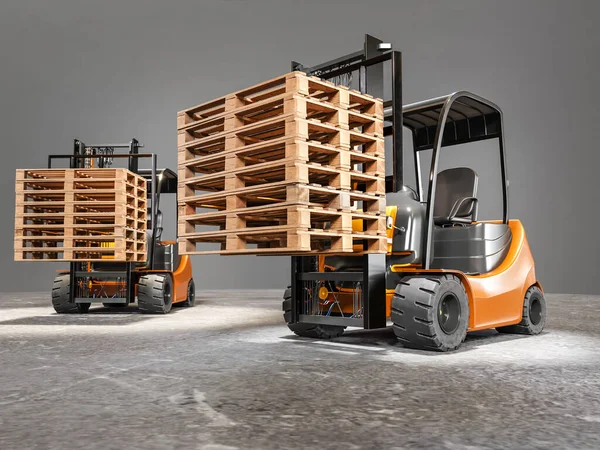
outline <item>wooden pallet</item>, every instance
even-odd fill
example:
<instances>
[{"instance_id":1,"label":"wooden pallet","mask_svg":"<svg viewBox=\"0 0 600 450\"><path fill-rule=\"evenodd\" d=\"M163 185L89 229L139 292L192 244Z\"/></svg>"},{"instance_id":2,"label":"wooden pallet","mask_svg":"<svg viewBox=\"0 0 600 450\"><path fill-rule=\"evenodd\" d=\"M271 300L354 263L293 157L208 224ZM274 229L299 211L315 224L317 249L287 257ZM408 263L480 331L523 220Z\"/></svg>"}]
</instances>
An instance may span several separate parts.
<instances>
[{"instance_id":1,"label":"wooden pallet","mask_svg":"<svg viewBox=\"0 0 600 450\"><path fill-rule=\"evenodd\" d=\"M284 136L276 139L218 152L213 152L200 156L185 148L180 150L179 157L180 180L185 180L199 174L212 174L238 168L279 161L283 159L290 159L306 163L314 163L341 169L357 169L361 164L361 171L366 174L385 177L385 162L381 148L371 154L352 149L350 151L316 141L304 141ZM383 147L379 143L377 147Z\"/></svg>"},{"instance_id":2,"label":"wooden pallet","mask_svg":"<svg viewBox=\"0 0 600 450\"><path fill-rule=\"evenodd\" d=\"M368 135L383 137L383 119L337 107L332 104L309 98L287 94L242 107L225 114L196 121L179 127L179 134L186 136L183 141L209 137L223 133L232 132L239 128L252 124L258 124L281 116L292 115L297 118L309 120L313 122L326 124L346 130L352 130Z\"/></svg>"},{"instance_id":3,"label":"wooden pallet","mask_svg":"<svg viewBox=\"0 0 600 450\"><path fill-rule=\"evenodd\" d=\"M239 148L258 143L265 143L283 137L292 137L305 141L315 141L348 150L357 146L362 146L362 152L378 156L384 156L384 138L380 136L367 134L351 130L342 129L335 126L310 119L299 118L292 114L286 114L267 120L243 126L209 136L199 136L188 130L181 131L178 135L178 142L179 150L187 150L192 154L202 156Z\"/></svg>"},{"instance_id":4,"label":"wooden pallet","mask_svg":"<svg viewBox=\"0 0 600 450\"><path fill-rule=\"evenodd\" d=\"M301 184L332 187L336 189L349 190L360 184L365 192L381 196L385 195L385 178L366 174L358 171L340 170L333 167L312 163L307 164L285 159L277 162L270 162L212 174L193 177L183 180L180 185L180 193L185 199L194 196L200 198L207 193L223 191L229 192L240 189L258 186L266 186L283 183L288 184Z\"/></svg>"},{"instance_id":5,"label":"wooden pallet","mask_svg":"<svg viewBox=\"0 0 600 450\"><path fill-rule=\"evenodd\" d=\"M279 206L283 203L312 206L317 206L330 209L349 211L359 208L368 213L385 215L385 197L365 193L358 191L345 191L329 187L309 185L291 184L283 182L266 185L218 192L199 196L185 197L181 192L179 204L188 207L187 211L197 213L203 208L218 210L230 210L242 208L268 205Z\"/></svg>"},{"instance_id":6,"label":"wooden pallet","mask_svg":"<svg viewBox=\"0 0 600 450\"><path fill-rule=\"evenodd\" d=\"M15 238L15 260L88 260L146 261L146 229L147 213L146 180L124 169L28 169L16 171Z\"/></svg>"},{"instance_id":7,"label":"wooden pallet","mask_svg":"<svg viewBox=\"0 0 600 450\"><path fill-rule=\"evenodd\" d=\"M385 222L379 215L366 213L359 211L343 211L315 206L311 206L292 204L284 204L277 206L263 206L247 208L240 208L236 210L217 211L193 214L185 210L185 206L180 208L180 215L178 235L183 236L201 232L197 227L210 226L217 227L222 231L238 231L248 228L255 229L274 226L287 227L293 226L299 229L315 229L385 236L386 235ZM353 220L362 220L363 229L359 232L353 230Z\"/></svg>"},{"instance_id":8,"label":"wooden pallet","mask_svg":"<svg viewBox=\"0 0 600 450\"><path fill-rule=\"evenodd\" d=\"M294 95L308 98L326 105L330 105L359 114L370 116L382 120L383 116L383 107L381 101L370 96L332 83L315 77L310 77L303 73L298 71L289 73L206 103L185 110L178 113L178 130L205 121L222 117L232 112L249 106L262 105L266 102L275 101L281 98L289 98Z\"/></svg>"},{"instance_id":9,"label":"wooden pallet","mask_svg":"<svg viewBox=\"0 0 600 450\"><path fill-rule=\"evenodd\" d=\"M295 72L178 113L179 224L180 252L186 254L218 253L225 254L307 254L318 252L384 252L388 249L385 234L385 145L383 135L383 104L380 100L299 72ZM364 231L353 232L352 220L363 220ZM197 247L212 242L218 249L205 250Z\"/></svg>"},{"instance_id":10,"label":"wooden pallet","mask_svg":"<svg viewBox=\"0 0 600 450\"><path fill-rule=\"evenodd\" d=\"M70 237L58 236L46 236L44 237L25 237L21 239L15 239L15 261L37 261L56 260L68 261L77 260L104 261L108 259L116 261L146 262L146 243L137 239L126 239L121 237L107 236L74 236Z\"/></svg>"},{"instance_id":11,"label":"wooden pallet","mask_svg":"<svg viewBox=\"0 0 600 450\"><path fill-rule=\"evenodd\" d=\"M242 255L246 254L261 255L269 254L290 255L330 254L347 253L385 253L387 249L387 239L377 236L359 234L330 232L321 230L314 230L300 231L294 228L284 229L275 229L245 230L234 233L223 233L217 232L179 237L179 254L198 255L212 254L231 255ZM198 249L198 245L217 244L219 248L204 250Z\"/></svg>"}]
</instances>

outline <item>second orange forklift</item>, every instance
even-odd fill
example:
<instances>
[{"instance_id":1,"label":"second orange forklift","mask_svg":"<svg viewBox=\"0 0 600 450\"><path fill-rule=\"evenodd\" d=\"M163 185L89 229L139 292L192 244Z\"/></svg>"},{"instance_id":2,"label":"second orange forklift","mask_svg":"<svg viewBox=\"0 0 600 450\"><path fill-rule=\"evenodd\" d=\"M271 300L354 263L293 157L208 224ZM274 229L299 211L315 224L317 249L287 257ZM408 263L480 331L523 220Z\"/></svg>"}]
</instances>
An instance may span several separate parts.
<instances>
[{"instance_id":1,"label":"second orange forklift","mask_svg":"<svg viewBox=\"0 0 600 450\"><path fill-rule=\"evenodd\" d=\"M70 168L109 168L115 159L125 159L129 170L142 176L147 180L148 208L147 258L145 262L111 262L109 258L104 262L71 262L69 270L61 272L55 279L52 291L52 303L57 313L87 313L92 304L102 304L108 307L125 307L137 300L139 312L153 314L165 314L170 312L173 305L194 306L195 300L195 286L193 278L191 261L187 255L179 256L177 241L165 241L161 239L163 231L163 215L160 209L160 202L163 194L177 195L177 176L171 169L157 169L157 154L139 153L139 149L144 147L134 138L129 144L87 145L75 139L73 154L50 155L48 159L48 168L52 168L54 161L68 159ZM139 169L139 162L142 158L151 160L151 169Z\"/></svg>"}]
</instances>

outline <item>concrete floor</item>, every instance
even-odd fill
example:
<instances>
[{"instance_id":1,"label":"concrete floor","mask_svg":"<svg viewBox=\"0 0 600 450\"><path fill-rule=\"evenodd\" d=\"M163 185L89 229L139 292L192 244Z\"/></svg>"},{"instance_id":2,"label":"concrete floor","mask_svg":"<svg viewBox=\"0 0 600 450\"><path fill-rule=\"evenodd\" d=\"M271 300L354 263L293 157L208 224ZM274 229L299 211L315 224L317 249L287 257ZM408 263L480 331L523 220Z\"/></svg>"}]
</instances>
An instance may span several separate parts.
<instances>
[{"instance_id":1,"label":"concrete floor","mask_svg":"<svg viewBox=\"0 0 600 450\"><path fill-rule=\"evenodd\" d=\"M441 354L407 350L397 343L391 330L349 332L343 337L330 342L306 340L293 336L282 322L279 291L225 292L198 292L198 305L192 309L176 309L170 316L141 316L133 306L124 310L92 309L88 315L62 316L54 314L48 294L22 294L0 295L0 449L187 449L210 450L257 449L527 449L531 448L600 449L600 297L547 295L549 316L547 332L535 337L499 335L494 331L469 336L460 352Z\"/></svg>"}]
</instances>

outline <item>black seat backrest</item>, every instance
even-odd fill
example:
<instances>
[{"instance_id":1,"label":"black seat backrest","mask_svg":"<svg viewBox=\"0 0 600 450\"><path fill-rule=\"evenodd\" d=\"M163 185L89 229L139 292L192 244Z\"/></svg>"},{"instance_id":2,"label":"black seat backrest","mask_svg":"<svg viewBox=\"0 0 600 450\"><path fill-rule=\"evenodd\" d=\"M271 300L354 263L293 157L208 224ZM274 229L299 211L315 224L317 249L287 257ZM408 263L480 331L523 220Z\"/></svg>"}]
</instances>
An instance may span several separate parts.
<instances>
[{"instance_id":1,"label":"black seat backrest","mask_svg":"<svg viewBox=\"0 0 600 450\"><path fill-rule=\"evenodd\" d=\"M435 195L434 211L434 219L435 223L440 225L456 223L470 223L476 219L477 204L477 200L464 200L476 198L478 179L477 175L472 169L465 167L459 167L444 170L438 173Z\"/></svg>"},{"instance_id":2,"label":"black seat backrest","mask_svg":"<svg viewBox=\"0 0 600 450\"><path fill-rule=\"evenodd\" d=\"M161 211L157 209L156 218L156 237L158 241L161 238L163 230L163 215Z\"/></svg>"},{"instance_id":3,"label":"black seat backrest","mask_svg":"<svg viewBox=\"0 0 600 450\"><path fill-rule=\"evenodd\" d=\"M156 242L159 242L162 235L163 229L163 215L161 211L157 209L156 220ZM152 229L151 225L152 225L150 220L148 220L147 225L147 236L148 242L150 242L152 238Z\"/></svg>"}]
</instances>

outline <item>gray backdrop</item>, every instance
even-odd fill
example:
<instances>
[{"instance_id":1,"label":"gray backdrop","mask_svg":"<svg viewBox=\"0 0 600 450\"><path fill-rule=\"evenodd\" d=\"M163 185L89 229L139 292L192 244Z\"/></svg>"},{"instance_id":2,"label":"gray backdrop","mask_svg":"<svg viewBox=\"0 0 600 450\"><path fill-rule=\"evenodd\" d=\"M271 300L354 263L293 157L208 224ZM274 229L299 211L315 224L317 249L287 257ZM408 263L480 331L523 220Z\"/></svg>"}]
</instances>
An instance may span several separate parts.
<instances>
[{"instance_id":1,"label":"gray backdrop","mask_svg":"<svg viewBox=\"0 0 600 450\"><path fill-rule=\"evenodd\" d=\"M74 136L90 144L138 139L158 155L162 166L176 167L176 111L287 72L291 58L310 65L361 49L365 32L389 41L404 54L404 97L406 103L465 89L490 98L504 109L510 185L510 215L524 221L540 278L547 292L600 293L598 278L600 244L597 227L600 220L597 170L600 166L597 75L599 71L600 39L594 21L600 14L600 1L447 1L359 1L114 0L83 2L79 0L3 0L0 5L0 97L1 175L4 182L0 200L5 209L0 246L2 291L49 290L57 264L13 263L14 168L44 167L47 153L70 153ZM289 265L288 258L228 257L194 257L196 285L200 288L275 288L287 285ZM482 169L480 186L487 191L493 174L478 152L473 152Z\"/></svg>"}]
</instances>

